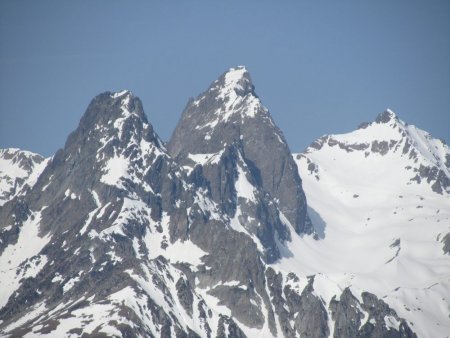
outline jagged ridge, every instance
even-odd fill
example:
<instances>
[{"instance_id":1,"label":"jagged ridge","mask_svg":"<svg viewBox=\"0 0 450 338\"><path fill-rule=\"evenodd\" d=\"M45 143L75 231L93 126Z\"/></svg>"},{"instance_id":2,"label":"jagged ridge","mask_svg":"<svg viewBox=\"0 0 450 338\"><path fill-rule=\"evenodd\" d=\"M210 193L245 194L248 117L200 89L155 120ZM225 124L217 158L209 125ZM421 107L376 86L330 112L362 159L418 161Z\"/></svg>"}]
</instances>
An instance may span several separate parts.
<instances>
[{"instance_id":1,"label":"jagged ridge","mask_svg":"<svg viewBox=\"0 0 450 338\"><path fill-rule=\"evenodd\" d=\"M287 269L285 262L296 252L291 249L300 242L320 245L319 234L308 236L313 230L306 213L306 202L297 168L281 133L256 95L248 73L244 68L235 68L224 74L198 99L189 103L166 150L145 116L139 99L129 92L104 93L93 99L75 132L70 135L64 148L56 153L30 191L8 202L0 211L0 266L8 266L8 287L2 293L4 304L0 311L0 332L21 335L31 333L58 336L70 333L75 335L211 337L276 336L346 336L343 326L360 336L414 337L409 325L396 312L375 295L360 289L323 289L325 275L306 276L303 270ZM34 244L17 256L13 252L23 247L29 237L34 238ZM349 303L358 309L348 312Z\"/></svg>"}]
</instances>

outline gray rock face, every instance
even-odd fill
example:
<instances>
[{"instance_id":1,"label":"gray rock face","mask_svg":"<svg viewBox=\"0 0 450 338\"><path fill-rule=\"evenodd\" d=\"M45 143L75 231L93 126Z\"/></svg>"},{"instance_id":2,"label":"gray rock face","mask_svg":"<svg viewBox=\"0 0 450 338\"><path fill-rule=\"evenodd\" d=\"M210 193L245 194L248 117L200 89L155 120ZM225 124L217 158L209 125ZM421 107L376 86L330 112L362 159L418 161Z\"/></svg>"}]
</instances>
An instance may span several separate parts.
<instances>
[{"instance_id":1,"label":"gray rock face","mask_svg":"<svg viewBox=\"0 0 450 338\"><path fill-rule=\"evenodd\" d=\"M189 104L167 150L146 118L140 100L129 92L103 93L92 100L77 129L69 136L65 145L47 163L41 158L33 158L28 167L37 162L44 164L36 179L23 194L14 196L0 208L0 335L23 336L30 333L57 337L72 334L76 336L173 337L245 337L246 330L281 337L326 337L330 334L329 317L324 301L315 293L313 276L300 289L299 278L292 273L284 276L269 265L279 259L282 243L292 239L289 222L302 235L313 232L306 213L306 202L296 168L282 135L257 97L247 72L240 68L225 74L195 101ZM377 321L386 313L400 321L383 302L367 294L363 304ZM346 324L345 295L333 307L341 326ZM364 326L368 337L391 332L375 326ZM410 332L406 323L401 322L401 332Z\"/></svg>"},{"instance_id":2,"label":"gray rock face","mask_svg":"<svg viewBox=\"0 0 450 338\"><path fill-rule=\"evenodd\" d=\"M416 337L406 322L402 319L385 303L372 294L365 292L362 295L363 302L361 304L348 288L343 291L338 302L335 297L330 301L329 308L330 312L327 311L325 302L316 295L314 288L314 276L309 277L306 285L300 293L298 286L301 279L291 272L283 281L283 276L269 267L266 272L268 286L270 295L281 330L284 337L329 337L331 331L335 337ZM330 321L334 325L333 332L329 326Z\"/></svg>"},{"instance_id":3,"label":"gray rock face","mask_svg":"<svg viewBox=\"0 0 450 338\"><path fill-rule=\"evenodd\" d=\"M23 335L41 325L40 333L56 334L66 318L77 318L74 311L91 318L73 328L78 334L98 334L114 328L124 335L169 336L174 333L178 337L211 336L212 330L219 332L223 326L228 337L245 336L233 320L225 316L218 322L210 315L211 311L195 288L196 283L229 307L236 318L252 327L261 327L264 322L263 309L271 304L265 290L264 264L253 240L248 236L230 229L228 219L213 203L201 188L188 183L183 171L179 171L145 117L140 101L129 92L101 94L91 102L76 131L69 136L64 149L59 150L50 162L31 191L22 200L16 199L0 210L1 225L13 224L9 231L2 232L1 250L20 241L20 235L27 222L35 221L41 238L51 238L38 255L26 258L22 264L39 266L40 262L46 262L37 275L18 281L18 287L0 310L0 331ZM173 264L161 256L155 257L158 252L170 251L172 244L190 242L204 252L203 262L197 266ZM45 304L44 319L33 318L17 327L13 324L31 308ZM103 320L89 314L90 308L102 307L119 315ZM241 283L249 291L242 293L239 287L212 287L228 281ZM195 328L186 322L180 311L185 311L194 323L199 323ZM137 305L132 307L127 299L136 299ZM96 326L88 330L88 323ZM162 295L155 299L154 293Z\"/></svg>"},{"instance_id":4,"label":"gray rock face","mask_svg":"<svg viewBox=\"0 0 450 338\"><path fill-rule=\"evenodd\" d=\"M374 141L372 142L371 151L375 153L379 153L382 155L386 155L389 150L389 145L387 141L383 141L379 142L378 141Z\"/></svg>"},{"instance_id":5,"label":"gray rock face","mask_svg":"<svg viewBox=\"0 0 450 338\"><path fill-rule=\"evenodd\" d=\"M226 146L224 150L213 156L207 163L195 166L190 177L190 181L197 186L201 186L210 194L212 199L218 203L219 207L230 219L232 225L235 230L242 231L255 236L259 241L263 249L263 256L267 262L272 262L281 257L275 236L282 242L290 240L291 236L289 228L282 220L279 209L267 193L262 189L258 170L244 157L242 145L238 143Z\"/></svg>"},{"instance_id":6,"label":"gray rock face","mask_svg":"<svg viewBox=\"0 0 450 338\"><path fill-rule=\"evenodd\" d=\"M359 302L352 294L348 288L342 293L339 301L334 300L330 303L330 307L332 314L332 318L335 322L334 333L334 337L358 337L359 333L359 330L362 325L362 321L364 317L363 311L359 310L360 306Z\"/></svg>"},{"instance_id":7,"label":"gray rock face","mask_svg":"<svg viewBox=\"0 0 450 338\"><path fill-rule=\"evenodd\" d=\"M178 299L179 299L181 304L186 311L190 316L192 316L193 310L193 294L188 281L182 278L180 278L176 284Z\"/></svg>"},{"instance_id":8,"label":"gray rock face","mask_svg":"<svg viewBox=\"0 0 450 338\"><path fill-rule=\"evenodd\" d=\"M417 170L415 167L414 172L418 173L410 180L416 182L420 184L423 179L426 183L431 184L431 189L437 193L442 194L446 193L450 185L450 178L443 170L433 166L426 166L421 164Z\"/></svg>"},{"instance_id":9,"label":"gray rock face","mask_svg":"<svg viewBox=\"0 0 450 338\"><path fill-rule=\"evenodd\" d=\"M300 296L289 287L285 287L284 291L286 296L288 306L293 313L298 313L295 319L294 327L301 337L328 337L329 333L329 329L327 323L328 318L326 310L321 299L314 295L313 290L314 292L313 284L314 280L312 277L307 285L300 295Z\"/></svg>"},{"instance_id":10,"label":"gray rock face","mask_svg":"<svg viewBox=\"0 0 450 338\"><path fill-rule=\"evenodd\" d=\"M169 153L182 165L190 165L189 157L194 154L215 154L224 150L227 145L239 143L245 160L253 169L256 178L259 182L263 192L268 194L291 223L299 234L310 234L313 230L306 213L306 200L294 161L290 155L290 151L281 132L275 125L268 111L262 104L254 92L254 88L249 74L242 66L230 70L213 82L210 87L195 100L188 103L168 145ZM220 194L212 189L212 195L216 198L216 202L221 202L217 198ZM206 176L207 181L213 181L213 177Z\"/></svg>"},{"instance_id":11,"label":"gray rock face","mask_svg":"<svg viewBox=\"0 0 450 338\"><path fill-rule=\"evenodd\" d=\"M219 320L219 325L217 334L216 338L242 338L246 337L244 333L243 333L232 319L226 316L221 316Z\"/></svg>"},{"instance_id":12,"label":"gray rock face","mask_svg":"<svg viewBox=\"0 0 450 338\"><path fill-rule=\"evenodd\" d=\"M307 286L300 292L295 286L300 280L295 274L291 273L287 276L284 282L281 273L277 274L273 269L269 268L266 273L270 293L279 322L283 336L286 337L296 337L300 335L302 337L328 337L330 332L328 326L328 315L323 301L315 295L313 286L314 282L314 275L309 278Z\"/></svg>"},{"instance_id":13,"label":"gray rock face","mask_svg":"<svg viewBox=\"0 0 450 338\"><path fill-rule=\"evenodd\" d=\"M442 242L444 243L443 250L445 254L450 254L450 233L448 233L443 237Z\"/></svg>"},{"instance_id":14,"label":"gray rock face","mask_svg":"<svg viewBox=\"0 0 450 338\"><path fill-rule=\"evenodd\" d=\"M399 318L395 312L387 306L388 305L374 295L366 292L362 294L362 304L356 299L347 287L340 296L340 300L333 299L330 304L330 309L332 313L332 318L335 322L334 333L334 338L343 337L416 337L404 320Z\"/></svg>"},{"instance_id":15,"label":"gray rock face","mask_svg":"<svg viewBox=\"0 0 450 338\"><path fill-rule=\"evenodd\" d=\"M27 222L35 222L41 237L50 239L37 256L30 256L21 264L39 266L39 259L46 262L37 275L17 281L18 287L0 310L0 331L20 335L30 332L39 323L42 327L39 332L55 335L66 318L76 317L74 310L89 318L83 323L75 324L78 333L99 334L110 328L120 331L123 335L168 336L174 333L178 336L197 336L189 325L180 322L183 318L171 315L179 302L188 314L197 315L193 310L201 300L200 296L193 292L186 274L161 257L151 258L165 245L189 238L189 223L206 225L210 220L193 198L199 195L182 180L183 173L177 171L144 114L139 100L129 92L101 94L91 102L76 131L70 135L64 148L56 153L29 193L22 199L12 201L0 210L1 225L13 224L1 245L1 249L18 242ZM16 328L13 324L34 306L43 306L44 319L33 318ZM214 324L210 318L203 318L199 329L209 332ZM149 237L159 233L167 233L156 246L148 244ZM97 308L97 316L110 312L118 315L102 319L89 314L91 309ZM154 293L163 295L160 301L154 299ZM163 222L163 217L170 217L171 223ZM87 329L89 323L96 326Z\"/></svg>"},{"instance_id":16,"label":"gray rock face","mask_svg":"<svg viewBox=\"0 0 450 338\"><path fill-rule=\"evenodd\" d=\"M396 115L390 110L388 109L378 115L375 121L376 123L383 124L389 123L392 119L393 120L397 119Z\"/></svg>"}]
</instances>

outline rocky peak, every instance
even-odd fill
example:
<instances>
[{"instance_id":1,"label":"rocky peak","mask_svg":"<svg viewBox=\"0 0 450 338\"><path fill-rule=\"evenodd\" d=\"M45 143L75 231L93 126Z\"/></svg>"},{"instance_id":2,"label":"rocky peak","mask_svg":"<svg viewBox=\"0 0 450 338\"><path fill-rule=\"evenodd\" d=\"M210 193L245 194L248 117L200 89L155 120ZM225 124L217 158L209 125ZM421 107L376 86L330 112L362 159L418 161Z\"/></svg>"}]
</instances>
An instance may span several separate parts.
<instances>
[{"instance_id":1,"label":"rocky peak","mask_svg":"<svg viewBox=\"0 0 450 338\"><path fill-rule=\"evenodd\" d=\"M259 118L271 121L270 115L255 93L253 84L249 72L243 67L232 68L224 73L208 87L208 89L197 97L196 100L190 101L183 112L183 119L188 119L194 121L197 132L202 134L207 140L211 138L214 130L226 123L243 124L249 120Z\"/></svg>"},{"instance_id":2,"label":"rocky peak","mask_svg":"<svg viewBox=\"0 0 450 338\"><path fill-rule=\"evenodd\" d=\"M224 95L230 95L234 91L235 94L243 97L249 94L256 96L254 92L254 87L251 80L250 74L244 66L239 66L235 68L231 68L221 76L218 80L214 82L210 89L214 89L218 90Z\"/></svg>"},{"instance_id":3,"label":"rocky peak","mask_svg":"<svg viewBox=\"0 0 450 338\"><path fill-rule=\"evenodd\" d=\"M168 151L182 166L192 164L191 157L197 155L217 154L225 149L228 145L237 143L241 144L243 157L260 179L260 188L262 192L269 194L298 233L308 233L312 231L307 225L306 201L296 167L287 144L281 131L275 124L269 112L254 93L254 88L247 70L243 67L237 67L226 72L213 82L210 87L195 100L188 104L168 144Z\"/></svg>"},{"instance_id":4,"label":"rocky peak","mask_svg":"<svg viewBox=\"0 0 450 338\"><path fill-rule=\"evenodd\" d=\"M315 263L286 265L276 263L278 259L310 257L311 238L302 238L291 231L291 224L300 235L311 231L302 184L284 138L255 94L248 73L241 67L224 74L201 96L202 100L189 105L169 145L178 162L169 157L145 116L140 101L129 92L103 93L91 102L77 129L70 136L65 147L54 156L34 186L22 198L13 200L0 209L0 273L0 334L13 336L36 335L62 336L71 334L83 336L115 335L126 336L228 337L263 336L328 336L331 330L326 298L335 294L340 299L336 307L337 318L345 318L347 305L331 280L327 285L319 272L314 278L303 275ZM384 317L378 316L370 328L384 325ZM379 313L376 298L367 298ZM290 269L295 266L302 274L300 279ZM365 316L358 311L351 319ZM388 334L397 338L396 329ZM351 300L356 307L364 304ZM272 262L275 270L267 267Z\"/></svg>"},{"instance_id":5,"label":"rocky peak","mask_svg":"<svg viewBox=\"0 0 450 338\"><path fill-rule=\"evenodd\" d=\"M121 141L129 142L134 136L139 138L143 132L148 132L152 133L153 129L147 120L140 99L134 95L129 91L123 91L114 93L108 92L103 93L95 97L90 103L85 113L81 119L77 130L69 136L68 141L70 143L75 141L85 143L88 141L104 139L106 137L114 137Z\"/></svg>"},{"instance_id":6,"label":"rocky peak","mask_svg":"<svg viewBox=\"0 0 450 338\"><path fill-rule=\"evenodd\" d=\"M369 127L374 125L378 125L382 128L385 126L394 127L394 128L402 125L403 123L398 117L396 113L391 110L392 109L387 108L387 109L379 114L373 122L365 122L361 123L358 127L358 129L365 129ZM401 131L401 128L398 130Z\"/></svg>"},{"instance_id":7,"label":"rocky peak","mask_svg":"<svg viewBox=\"0 0 450 338\"><path fill-rule=\"evenodd\" d=\"M109 121L131 114L141 117L144 115L142 105L138 97L134 96L132 92L127 90L124 90L119 92L105 92L96 96L90 103L85 114L83 116L80 122L81 125L93 125L100 123L108 124Z\"/></svg>"},{"instance_id":8,"label":"rocky peak","mask_svg":"<svg viewBox=\"0 0 450 338\"><path fill-rule=\"evenodd\" d=\"M398 121L397 115L391 110L388 107L386 110L378 115L375 121L377 123L388 123L392 120L394 120Z\"/></svg>"},{"instance_id":9,"label":"rocky peak","mask_svg":"<svg viewBox=\"0 0 450 338\"><path fill-rule=\"evenodd\" d=\"M91 101L76 130L68 136L64 150L67 157L75 158L80 156L84 158L94 156L97 161L107 158L116 157L122 155L126 157L134 156L138 153L146 153L156 148L160 151L165 152L163 144L159 137L155 134L152 126L148 121L139 98L135 96L129 91L125 90L117 93L106 92L97 96Z\"/></svg>"},{"instance_id":10,"label":"rocky peak","mask_svg":"<svg viewBox=\"0 0 450 338\"><path fill-rule=\"evenodd\" d=\"M92 209L98 203L97 198L101 203L117 196L128 196L134 198L139 196L152 194L154 182L144 178L151 167L161 162L162 157L167 157L165 148L145 116L140 100L127 90L117 93L105 92L95 97L88 106L76 130L69 135L64 147L55 154L37 183L35 198L43 200L48 204L60 202L83 203L86 210Z\"/></svg>"}]
</instances>

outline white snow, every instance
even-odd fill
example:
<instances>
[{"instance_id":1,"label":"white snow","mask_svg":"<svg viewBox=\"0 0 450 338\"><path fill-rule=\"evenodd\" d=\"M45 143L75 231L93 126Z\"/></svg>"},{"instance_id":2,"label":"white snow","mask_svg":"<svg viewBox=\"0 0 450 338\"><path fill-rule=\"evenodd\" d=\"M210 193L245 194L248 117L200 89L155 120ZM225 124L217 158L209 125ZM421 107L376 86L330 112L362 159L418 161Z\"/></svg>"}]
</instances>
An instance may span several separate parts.
<instances>
[{"instance_id":1,"label":"white snow","mask_svg":"<svg viewBox=\"0 0 450 338\"><path fill-rule=\"evenodd\" d=\"M439 234L444 235L449 232L450 214L450 195L445 193L441 195L432 191L428 183L408 184L412 174L404 167L438 162L435 156L448 151L438 140L427 139L428 143L419 150L417 163L402 153L402 146L397 151L391 150L383 156L378 154L366 156L364 151L347 152L339 147L326 144L319 151L311 148L300 159L294 154L307 198L310 214L314 216L314 225L323 230L324 238L316 240L309 236L299 237L291 230L293 239L284 250L285 257L274 265L277 269L287 272L292 271L301 277L315 274L314 290L328 303L335 294L338 298L345 287L350 287L353 294L361 300L361 291L368 291L375 294L395 310L399 316L414 324L411 328L418 336L429 337L445 336L450 330L450 320L448 316L448 305L450 301L450 256L442 254L443 244L437 240ZM391 121L387 124L375 124L348 134L331 136L336 140L349 144L368 142L381 138L401 140L399 134L403 127L402 122ZM398 324L391 318L384 318L389 328L396 328ZM309 171L307 158L317 166L317 173ZM441 149L432 154L424 155L428 148ZM401 240L399 246L390 247L397 239ZM419 145L419 136L415 135L413 141ZM416 309L420 307L422 311L405 309ZM408 132L415 129L409 126Z\"/></svg>"},{"instance_id":2,"label":"white snow","mask_svg":"<svg viewBox=\"0 0 450 338\"><path fill-rule=\"evenodd\" d=\"M55 283L63 281L63 280L62 276L58 273L56 273L54 278L52 280L53 283Z\"/></svg>"},{"instance_id":3,"label":"white snow","mask_svg":"<svg viewBox=\"0 0 450 338\"><path fill-rule=\"evenodd\" d=\"M198 294L196 290L193 294L193 315L192 317L185 311L178 298L175 285L180 278L186 278L181 272L170 265L161 264L157 264L153 261L141 264L141 269L145 275L138 275L130 270L126 271L133 279L137 281L140 286L153 301L167 311L169 311L178 319L178 323L185 329L189 326L193 330L198 333L201 337L206 337L203 327L205 322L198 320L200 314L198 308L200 300L205 299L204 293ZM207 317L206 320L214 333L217 329L218 315L214 308L211 308L212 312L212 318ZM153 330L157 330L158 326L152 324L150 315L144 322L146 326L153 326ZM143 297L141 304L141 308L145 309L145 297ZM203 306L207 314L210 306ZM157 286L162 282L165 290L161 290L161 286ZM160 282L155 279L156 275ZM159 336L157 333L155 336Z\"/></svg>"},{"instance_id":4,"label":"white snow","mask_svg":"<svg viewBox=\"0 0 450 338\"><path fill-rule=\"evenodd\" d=\"M308 282L307 276L314 275L314 292L328 305L333 296L339 296L347 286L360 301L362 291L372 292L389 304L399 316L414 324L411 328L420 336L443 336L450 331L448 308L450 300L450 258L442 254L442 244L435 238L449 231L450 199L448 195L436 195L427 184L407 184L410 178L404 168L413 161L399 151L390 151L384 156L371 154L368 158L363 151L347 152L339 147L326 145L319 151L310 150L297 162L315 226L323 228L324 237L317 241L308 236L299 237L281 212L280 217L290 230L293 240L285 245L278 243L284 257L272 266L286 277L291 270L300 277L298 282L287 278L285 284L300 294ZM161 222L153 220L147 203L128 195L111 227L99 232L91 230L88 237L110 240L112 234L124 234L124 228L131 219L148 225L144 240L133 239L133 247L137 257L142 258L142 275L127 271L146 293L139 292L129 286L110 296L111 304L91 302L90 306L64 313L70 304L62 304L51 313L63 316L52 336L63 336L72 328L82 328L83 333L92 333L100 323L99 331L109 336L121 336L120 332L111 325L112 320L134 326L119 315L120 305L126 305L143 319L143 324L156 337L160 333L147 308L147 295L165 309L169 309L184 328L189 326L199 333L203 332L198 316L198 302L203 299L214 315L207 319L215 337L219 313L231 315L230 310L203 289L197 288L194 294L193 319L186 313L177 298L175 284L183 274L169 264L162 270L150 261L162 255L171 263L189 263L194 271L207 253L188 240L170 243L169 229L170 217L164 212ZM32 213L35 217L22 227L17 244L8 246L0 258L0 308L19 285L20 277L35 275L47 262L47 258L39 253L50 238L38 236L40 213ZM446 172L443 162L448 148L415 127L394 120L388 124L376 124L349 134L332 136L334 140L348 144L370 143L375 140L402 141L401 131L410 136L419 154L419 162L440 166ZM225 108L209 126L219 123L220 119L227 120L239 105L248 109L249 103L235 94L234 89L239 89L245 68L239 68L227 74L222 96ZM124 179L137 180L131 159L119 153L105 164L102 183L125 189ZM256 202L256 190L246 177L244 169L238 164L236 186L237 196L248 202ZM201 210L216 219L224 219L217 211L217 205L200 190L195 194L195 202ZM88 214L80 234L84 234L92 220L101 218L110 203L102 206L96 191L90 191L97 207ZM234 230L249 234L262 251L262 246L258 239L247 232L241 209L238 205L236 215L229 222ZM197 165L215 164L222 156L220 152L208 154L190 154L189 158ZM266 321L262 331L237 323L248 336L272 337ZM39 317L45 309L45 304L39 304L21 322ZM154 284L153 275L160 276L172 297L168 297ZM387 328L398 330L400 323L392 316L386 316L383 321ZM81 273L64 283L62 292L68 292L80 279ZM139 145L145 154L158 153L150 143L144 142ZM319 181L308 169L307 158L317 165ZM108 254L115 265L123 260L112 249ZM226 286L246 288L238 281L231 280L221 283ZM120 138L125 117L114 124ZM35 319L33 332L27 336L38 336L39 319ZM51 281L58 284L65 280L57 273ZM65 195L69 198L79 198L68 189ZM368 314L360 308L364 315L361 326L368 320ZM120 98L129 92L124 91L111 96ZM124 115L127 111L128 100L123 101ZM400 246L390 247L399 238ZM263 304L261 309L267 319L267 312ZM91 260L96 260L91 247ZM252 109L245 113L252 117Z\"/></svg>"},{"instance_id":5,"label":"white snow","mask_svg":"<svg viewBox=\"0 0 450 338\"><path fill-rule=\"evenodd\" d=\"M79 273L79 275L68 280L63 286L63 293L65 293L71 289L72 289L75 284L80 280L81 273Z\"/></svg>"},{"instance_id":6,"label":"white snow","mask_svg":"<svg viewBox=\"0 0 450 338\"><path fill-rule=\"evenodd\" d=\"M238 165L237 169L238 171L238 178L235 185L237 196L243 198L247 199L247 200L252 202L256 202L255 192L255 188L254 187L248 180L245 174L245 171Z\"/></svg>"},{"instance_id":7,"label":"white snow","mask_svg":"<svg viewBox=\"0 0 450 338\"><path fill-rule=\"evenodd\" d=\"M110 206L111 202L107 202L109 203L105 204L103 207L96 209L99 210L97 216L96 214L96 219L98 219L102 218L107 208Z\"/></svg>"},{"instance_id":8,"label":"white snow","mask_svg":"<svg viewBox=\"0 0 450 338\"><path fill-rule=\"evenodd\" d=\"M235 213L234 217L229 220L229 224L232 229L238 232L244 233L245 234L252 238L253 242L257 245L257 247L260 252L264 252L264 247L259 239L256 235L249 232L246 227L245 217L249 218L248 216L243 213L240 206L238 206Z\"/></svg>"},{"instance_id":9,"label":"white snow","mask_svg":"<svg viewBox=\"0 0 450 338\"><path fill-rule=\"evenodd\" d=\"M392 316L385 316L384 318L385 324L387 328L391 329L391 328L397 331L398 331L400 326L400 322L395 318Z\"/></svg>"},{"instance_id":10,"label":"white snow","mask_svg":"<svg viewBox=\"0 0 450 338\"><path fill-rule=\"evenodd\" d=\"M103 175L100 180L101 182L111 186L115 186L126 191L127 187L123 184L125 180L129 180L143 187L146 191L153 192L152 188L145 182L138 178L145 174L144 170L151 170L151 164L147 160L152 156L166 156L161 150L150 143L141 139L140 143L135 145L140 152L140 157L144 159L144 164L139 166L135 165L135 162L131 162L131 159L122 154L117 154L113 157L108 159L103 169Z\"/></svg>"},{"instance_id":11,"label":"white snow","mask_svg":"<svg viewBox=\"0 0 450 338\"><path fill-rule=\"evenodd\" d=\"M65 194L65 198L69 198L73 200L75 199L79 199L79 196L78 196L69 189L66 189Z\"/></svg>"},{"instance_id":12,"label":"white snow","mask_svg":"<svg viewBox=\"0 0 450 338\"><path fill-rule=\"evenodd\" d=\"M236 91L242 91L245 85L249 87L250 83L248 72L243 66L229 69L225 76L223 85L218 83L209 90L211 91L218 91L217 98L220 102L220 106L214 113L215 119L207 122L203 125L195 126L198 131L206 128L210 130L214 129L219 123L226 122L233 116L237 114L244 119L249 118L254 118L256 115L261 113L268 116L267 111L263 106L258 98L252 94L248 94L244 96L238 95ZM200 98L192 103L197 106L205 97L200 97ZM210 134L207 130L204 138L207 140L211 138Z\"/></svg>"},{"instance_id":13,"label":"white snow","mask_svg":"<svg viewBox=\"0 0 450 338\"><path fill-rule=\"evenodd\" d=\"M33 160L33 159L37 154L27 151L21 150L14 148L8 148L4 149L0 149L0 207L16 196L21 194L26 186L33 187L38 178L49 162L50 158L45 159L38 163ZM25 170L21 162L23 156L32 162L31 170Z\"/></svg>"},{"instance_id":14,"label":"white snow","mask_svg":"<svg viewBox=\"0 0 450 338\"><path fill-rule=\"evenodd\" d=\"M127 224L129 220L137 220L143 224L145 224L148 216L149 217L150 213L149 209L145 203L141 201L128 198L124 198L122 207L117 217L111 226L101 231L98 235L102 240L109 240L112 234L119 234L125 236L123 231L123 227Z\"/></svg>"},{"instance_id":15,"label":"white snow","mask_svg":"<svg viewBox=\"0 0 450 338\"><path fill-rule=\"evenodd\" d=\"M128 187L124 184L128 180L143 187L146 191L153 192L151 187L141 179L147 170L151 170L151 166L156 157L163 156L168 156L162 143L155 134L156 142L144 140L143 135L139 135L135 130L130 130L131 135L128 136L125 148L121 142L117 147L117 140L122 140L124 131L124 127L126 123L136 124L135 120L140 119L140 113L134 110L130 103L133 98L133 94L128 91L123 91L118 93L112 94L112 97L120 99L121 116L110 122L114 127L113 132L106 128L99 125L94 128L104 134L100 141L101 145L97 152L97 159L100 161L106 158L106 162L103 167L103 175L100 180L107 185L114 186L126 190ZM113 141L113 156L104 152L104 148ZM144 131L151 127L144 120L143 127ZM136 197L133 192L129 192L130 197Z\"/></svg>"},{"instance_id":16,"label":"white snow","mask_svg":"<svg viewBox=\"0 0 450 338\"><path fill-rule=\"evenodd\" d=\"M221 157L223 153L223 150L220 151L216 153L206 154L188 154L188 158L192 160L197 164L199 164L203 166L206 164L217 164L220 160Z\"/></svg>"},{"instance_id":17,"label":"white snow","mask_svg":"<svg viewBox=\"0 0 450 338\"><path fill-rule=\"evenodd\" d=\"M17 149L0 149L0 169L2 175L6 175L10 177L18 177L22 178L28 175L27 171L20 166L20 163L17 163L18 159L16 158L19 156L21 151ZM11 159L5 159L6 155L14 157Z\"/></svg>"},{"instance_id":18,"label":"white snow","mask_svg":"<svg viewBox=\"0 0 450 338\"><path fill-rule=\"evenodd\" d=\"M27 185L30 187L33 187L37 181L39 177L44 170L51 159L52 158L45 158L41 163L37 164L35 164L31 173L28 177L25 183Z\"/></svg>"},{"instance_id":19,"label":"white snow","mask_svg":"<svg viewBox=\"0 0 450 338\"><path fill-rule=\"evenodd\" d=\"M1 229L0 230L2 232L10 231L12 228L12 226L10 225L5 227L4 227Z\"/></svg>"},{"instance_id":20,"label":"white snow","mask_svg":"<svg viewBox=\"0 0 450 338\"><path fill-rule=\"evenodd\" d=\"M112 94L111 97L113 98L117 98L122 96L128 93L129 93L131 92L127 90L123 90Z\"/></svg>"},{"instance_id":21,"label":"white snow","mask_svg":"<svg viewBox=\"0 0 450 338\"><path fill-rule=\"evenodd\" d=\"M128 159L123 156L124 155L120 155L109 159L105 166L105 174L101 177L100 181L108 185L115 186L120 188L125 189L123 185L122 178L130 178L128 173L128 169L130 165Z\"/></svg>"},{"instance_id":22,"label":"white snow","mask_svg":"<svg viewBox=\"0 0 450 338\"><path fill-rule=\"evenodd\" d=\"M100 202L98 195L95 191L91 191L91 193L92 195L97 208L96 208L89 213L84 225L83 226L80 230L79 234L82 235L85 233L92 220L92 219L96 212L97 213L101 205Z\"/></svg>"},{"instance_id":23,"label":"white snow","mask_svg":"<svg viewBox=\"0 0 450 338\"><path fill-rule=\"evenodd\" d=\"M107 254L109 257L110 255L110 260L114 265L123 261L124 260L113 251L109 251Z\"/></svg>"},{"instance_id":24,"label":"white snow","mask_svg":"<svg viewBox=\"0 0 450 338\"><path fill-rule=\"evenodd\" d=\"M110 337L121 337L122 335L119 330L114 327L112 323L123 323L134 327L133 323L127 320L122 316L119 315L120 310L121 300L117 299L111 304L92 302L89 306L80 308L70 311L70 315L65 309L74 304L63 304L62 308L57 311L57 328L49 333L52 337L65 337L70 330L75 329L82 329L82 333L90 334L97 328L99 333L103 333ZM114 299L115 294L110 297Z\"/></svg>"},{"instance_id":25,"label":"white snow","mask_svg":"<svg viewBox=\"0 0 450 338\"><path fill-rule=\"evenodd\" d=\"M162 255L172 263L182 262L190 264L195 271L197 265L203 264L201 258L208 254L189 240L183 242L179 240L173 243L169 243L169 225L170 219L166 212L164 214L160 225L163 230L161 233L154 228L158 225L153 222L151 227L148 230L144 238L144 243L147 247L148 253L147 258L152 259ZM166 243L167 246L164 250L161 246L161 243Z\"/></svg>"},{"instance_id":26,"label":"white snow","mask_svg":"<svg viewBox=\"0 0 450 338\"><path fill-rule=\"evenodd\" d=\"M39 226L41 219L41 212L33 212L23 224L20 230L19 236L16 244L11 244L6 247L0 257L0 308L6 304L9 298L19 286L21 278L26 277L34 277L43 267L47 261L46 255L37 256L43 248L50 240L49 236L39 237ZM16 271L21 272L16 276Z\"/></svg>"},{"instance_id":27,"label":"white snow","mask_svg":"<svg viewBox=\"0 0 450 338\"><path fill-rule=\"evenodd\" d=\"M5 328L4 327L3 332L13 331L16 327L17 328L31 320L39 316L47 310L44 302L40 302L32 307L25 315L16 321L12 323Z\"/></svg>"}]
</instances>

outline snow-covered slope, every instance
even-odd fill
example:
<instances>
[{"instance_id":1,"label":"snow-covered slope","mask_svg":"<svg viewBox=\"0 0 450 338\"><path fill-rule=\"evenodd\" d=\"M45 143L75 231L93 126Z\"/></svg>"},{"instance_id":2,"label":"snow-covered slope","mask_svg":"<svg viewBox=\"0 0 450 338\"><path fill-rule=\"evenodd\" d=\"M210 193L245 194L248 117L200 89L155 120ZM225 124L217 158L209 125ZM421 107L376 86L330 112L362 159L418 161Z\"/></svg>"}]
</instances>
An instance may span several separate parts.
<instances>
[{"instance_id":1,"label":"snow-covered slope","mask_svg":"<svg viewBox=\"0 0 450 338\"><path fill-rule=\"evenodd\" d=\"M27 151L11 148L0 149L0 206L1 206L14 197L20 194L22 190L27 187L31 188L35 183L38 177L44 169L48 161L48 160L37 154Z\"/></svg>"},{"instance_id":2,"label":"snow-covered slope","mask_svg":"<svg viewBox=\"0 0 450 338\"><path fill-rule=\"evenodd\" d=\"M448 300L448 256L444 255L442 239L448 231L448 149L422 132L405 125L389 112L380 116L379 121L366 127L356 139L329 137L319 141L304 154L293 157L280 130L275 126L267 109L262 106L245 68L237 67L225 73L194 101L190 101L167 147L161 141L144 113L141 101L129 91L102 93L92 100L78 126L29 188L0 207L0 336L52 337L87 336L243 338L248 337L390 337L443 336L449 325L445 305ZM310 213L316 230L312 230L298 167L311 201Z\"/></svg>"},{"instance_id":3,"label":"snow-covered slope","mask_svg":"<svg viewBox=\"0 0 450 338\"><path fill-rule=\"evenodd\" d=\"M398 119L392 111L385 111L372 123L363 125L357 130L347 134L324 136L312 144L304 153L294 154L308 200L309 212L320 238L316 240L296 237L289 245L284 258L276 266L285 272L294 271L300 276L316 275L314 284L316 291L328 304L334 295L339 295L344 288L349 287L354 295L359 296L362 291L368 291L380 297L395 310L397 314L411 323L411 328L421 337L447 337L450 332L449 306L450 300L450 256L445 254L443 239L450 230L450 199L449 188L450 150L442 141L434 139L427 133Z\"/></svg>"}]
</instances>

